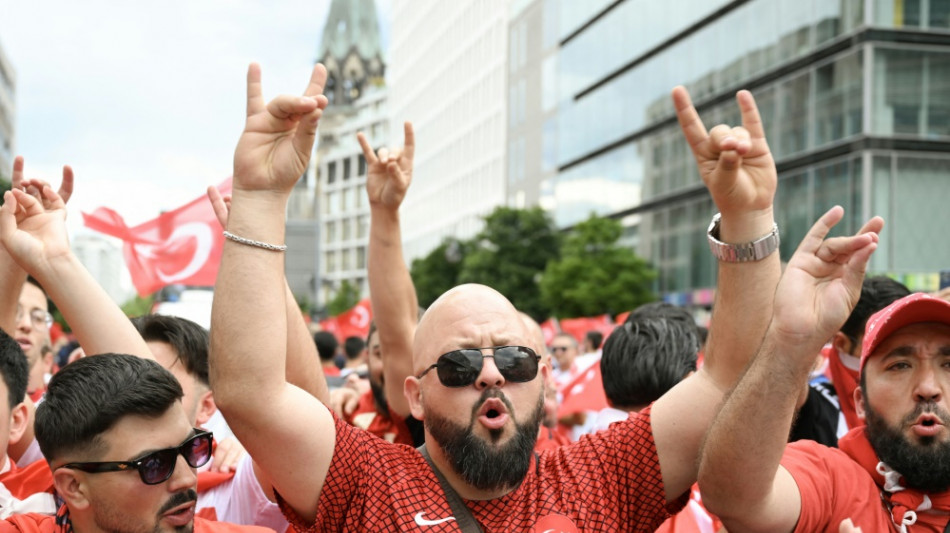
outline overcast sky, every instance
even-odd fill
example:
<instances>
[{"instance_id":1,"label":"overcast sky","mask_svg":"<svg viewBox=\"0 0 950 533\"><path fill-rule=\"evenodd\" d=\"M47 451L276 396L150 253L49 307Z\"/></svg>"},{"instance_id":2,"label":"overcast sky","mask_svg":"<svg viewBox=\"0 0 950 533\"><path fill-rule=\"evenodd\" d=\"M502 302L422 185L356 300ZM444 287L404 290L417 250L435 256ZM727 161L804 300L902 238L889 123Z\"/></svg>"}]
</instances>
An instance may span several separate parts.
<instances>
[{"instance_id":1,"label":"overcast sky","mask_svg":"<svg viewBox=\"0 0 950 533\"><path fill-rule=\"evenodd\" d=\"M301 93L312 69L330 0L168 0L161 2L132 2L97 0L0 0L0 43L16 72L16 153L26 157L27 177L42 177L58 185L62 164L71 164L76 172L76 191L69 205L71 232L81 228L80 211L89 212L102 205L118 211L130 226L155 218L160 211L174 208L202 194L207 185L216 184L231 174L233 150L243 126L247 63L256 61L262 64L265 100L279 93ZM377 0L383 21L388 20L389 0ZM383 27L383 41L388 43L388 28Z\"/></svg>"}]
</instances>

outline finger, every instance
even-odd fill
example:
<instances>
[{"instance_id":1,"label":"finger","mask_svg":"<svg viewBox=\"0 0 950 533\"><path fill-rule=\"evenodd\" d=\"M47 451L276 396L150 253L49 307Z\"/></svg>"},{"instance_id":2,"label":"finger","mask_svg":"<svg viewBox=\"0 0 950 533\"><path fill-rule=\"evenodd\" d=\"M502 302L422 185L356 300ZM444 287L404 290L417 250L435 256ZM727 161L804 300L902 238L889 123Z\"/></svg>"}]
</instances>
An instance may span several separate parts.
<instances>
[{"instance_id":1,"label":"finger","mask_svg":"<svg viewBox=\"0 0 950 533\"><path fill-rule=\"evenodd\" d=\"M378 160L384 164L389 162L390 157L390 153L388 147L383 147L378 150Z\"/></svg>"},{"instance_id":2,"label":"finger","mask_svg":"<svg viewBox=\"0 0 950 533\"><path fill-rule=\"evenodd\" d=\"M74 172L70 165L64 165L63 170L63 178L58 193L65 205L69 200L70 199L74 189Z\"/></svg>"},{"instance_id":3,"label":"finger","mask_svg":"<svg viewBox=\"0 0 950 533\"><path fill-rule=\"evenodd\" d=\"M317 101L313 98L309 97L286 95L280 95L267 104L267 109L270 114L279 119L285 119L309 114L317 109Z\"/></svg>"},{"instance_id":4,"label":"finger","mask_svg":"<svg viewBox=\"0 0 950 533\"><path fill-rule=\"evenodd\" d=\"M320 118L323 112L323 107L320 107L316 100L310 98L306 98L314 103L314 108L303 117L301 119L293 138L293 144L298 156L305 167L312 153L316 137L317 126Z\"/></svg>"},{"instance_id":5,"label":"finger","mask_svg":"<svg viewBox=\"0 0 950 533\"><path fill-rule=\"evenodd\" d=\"M44 213L43 205L33 196L24 191L18 189L12 191L19 207L27 216L31 216Z\"/></svg>"},{"instance_id":6,"label":"finger","mask_svg":"<svg viewBox=\"0 0 950 533\"><path fill-rule=\"evenodd\" d=\"M681 86L676 86L672 92L672 96L678 120L685 138L695 153L696 146L704 142L708 136L707 132L696 110L686 89Z\"/></svg>"},{"instance_id":7,"label":"finger","mask_svg":"<svg viewBox=\"0 0 950 533\"><path fill-rule=\"evenodd\" d=\"M45 202L44 207L49 210L56 209L65 209L65 202L59 193L55 192L48 184L42 188L42 197Z\"/></svg>"},{"instance_id":8,"label":"finger","mask_svg":"<svg viewBox=\"0 0 950 533\"><path fill-rule=\"evenodd\" d=\"M303 94L309 97L314 97L323 93L327 77L327 71L323 64L317 63L314 67L308 84Z\"/></svg>"},{"instance_id":9,"label":"finger","mask_svg":"<svg viewBox=\"0 0 950 533\"><path fill-rule=\"evenodd\" d=\"M351 396L345 403L344 407L344 411L346 415L351 415L356 409L358 405L359 401L359 396Z\"/></svg>"},{"instance_id":10,"label":"finger","mask_svg":"<svg viewBox=\"0 0 950 533\"><path fill-rule=\"evenodd\" d=\"M261 74L261 67L256 63L251 63L248 68L247 77L247 116L251 116L262 112L265 108L262 91Z\"/></svg>"},{"instance_id":11,"label":"finger","mask_svg":"<svg viewBox=\"0 0 950 533\"><path fill-rule=\"evenodd\" d=\"M743 127L748 131L753 139L765 139L765 134L760 115L754 98L750 92L746 90L742 90L737 93L736 98L741 111Z\"/></svg>"},{"instance_id":12,"label":"finger","mask_svg":"<svg viewBox=\"0 0 950 533\"><path fill-rule=\"evenodd\" d=\"M17 229L16 218L16 212L18 208L18 203L16 197L11 190L4 193L3 198L3 203L0 207L0 239L5 241L13 235Z\"/></svg>"},{"instance_id":13,"label":"finger","mask_svg":"<svg viewBox=\"0 0 950 533\"><path fill-rule=\"evenodd\" d=\"M404 124L404 145L403 154L408 161L412 161L414 157L414 148L415 142L413 126L411 122L407 121Z\"/></svg>"},{"instance_id":14,"label":"finger","mask_svg":"<svg viewBox=\"0 0 950 533\"><path fill-rule=\"evenodd\" d=\"M844 212L842 207L836 205L830 209L819 218L808 231L794 254L805 253L814 254L820 249L826 236L837 223L842 219Z\"/></svg>"},{"instance_id":15,"label":"finger","mask_svg":"<svg viewBox=\"0 0 950 533\"><path fill-rule=\"evenodd\" d=\"M226 228L229 215L229 211L225 202L217 188L213 186L209 186L207 189L207 195L216 218L223 229Z\"/></svg>"},{"instance_id":16,"label":"finger","mask_svg":"<svg viewBox=\"0 0 950 533\"><path fill-rule=\"evenodd\" d=\"M736 172L740 165L741 157L737 150L739 140L734 133L732 128L725 125L716 125L709 133L707 146L713 157L717 157L717 173L720 181L719 186L723 186L723 182L734 179Z\"/></svg>"},{"instance_id":17,"label":"finger","mask_svg":"<svg viewBox=\"0 0 950 533\"><path fill-rule=\"evenodd\" d=\"M853 236L838 237L825 239L815 254L818 258L827 262L835 262L844 263L856 251L871 243L877 242L876 234L870 233Z\"/></svg>"},{"instance_id":18,"label":"finger","mask_svg":"<svg viewBox=\"0 0 950 533\"><path fill-rule=\"evenodd\" d=\"M735 150L741 156L749 152L752 146L752 144L749 131L743 127L735 127L731 129L731 136L735 139L736 143Z\"/></svg>"},{"instance_id":19,"label":"finger","mask_svg":"<svg viewBox=\"0 0 950 533\"><path fill-rule=\"evenodd\" d=\"M376 164L378 160L375 153L370 145L368 140L363 132L357 132L357 139L363 151L364 157L369 165Z\"/></svg>"},{"instance_id":20,"label":"finger","mask_svg":"<svg viewBox=\"0 0 950 533\"><path fill-rule=\"evenodd\" d=\"M23 181L23 172L25 164L23 156L16 156L14 161L11 182L11 186L14 188L20 188Z\"/></svg>"},{"instance_id":21,"label":"finger","mask_svg":"<svg viewBox=\"0 0 950 533\"><path fill-rule=\"evenodd\" d=\"M858 234L867 233L872 233L879 234L883 229L885 222L881 217L875 216L867 222L862 227L858 232Z\"/></svg>"}]
</instances>

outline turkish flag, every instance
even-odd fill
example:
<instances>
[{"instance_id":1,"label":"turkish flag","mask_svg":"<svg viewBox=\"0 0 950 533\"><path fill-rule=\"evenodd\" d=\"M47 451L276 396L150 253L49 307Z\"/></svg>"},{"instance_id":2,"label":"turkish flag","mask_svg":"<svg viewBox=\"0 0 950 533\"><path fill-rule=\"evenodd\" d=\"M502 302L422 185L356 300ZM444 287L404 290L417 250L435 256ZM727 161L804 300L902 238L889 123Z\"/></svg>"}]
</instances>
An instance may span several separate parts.
<instances>
[{"instance_id":1,"label":"turkish flag","mask_svg":"<svg viewBox=\"0 0 950 533\"><path fill-rule=\"evenodd\" d=\"M544 338L545 344L550 345L554 338L560 331L560 327L556 318L550 318L541 323L540 325Z\"/></svg>"},{"instance_id":2,"label":"turkish flag","mask_svg":"<svg viewBox=\"0 0 950 533\"><path fill-rule=\"evenodd\" d=\"M605 314L594 317L587 317L564 319L560 319L560 327L562 332L570 334L576 339L578 343L582 343L587 332L593 330L601 332L605 338L613 331L614 325L609 316Z\"/></svg>"},{"instance_id":3,"label":"turkish flag","mask_svg":"<svg viewBox=\"0 0 950 533\"><path fill-rule=\"evenodd\" d=\"M615 323L619 325L624 323L631 313L631 311L627 311L619 314L614 318Z\"/></svg>"},{"instance_id":4,"label":"turkish flag","mask_svg":"<svg viewBox=\"0 0 950 533\"><path fill-rule=\"evenodd\" d=\"M598 411L608 407L607 401L604 389L600 365L598 361L579 374L569 383L560 389L563 397L558 409L558 417L561 418L574 413L589 411Z\"/></svg>"},{"instance_id":5,"label":"turkish flag","mask_svg":"<svg viewBox=\"0 0 950 533\"><path fill-rule=\"evenodd\" d=\"M340 342L351 336L357 336L365 339L369 331L369 326L372 319L372 312L369 298L360 301L352 308L336 316L320 321L320 325L323 330L333 333Z\"/></svg>"},{"instance_id":6,"label":"turkish flag","mask_svg":"<svg viewBox=\"0 0 950 533\"><path fill-rule=\"evenodd\" d=\"M167 285L178 284L201 286L213 286L217 275L224 239L220 225L206 196L202 195L189 203L172 211L163 213L154 219L132 228L128 227L121 216L111 209L100 207L90 214L82 213L85 226L92 229L124 240L124 256L133 282L139 295L146 296ZM231 191L231 177L217 186L222 195L229 195Z\"/></svg>"}]
</instances>

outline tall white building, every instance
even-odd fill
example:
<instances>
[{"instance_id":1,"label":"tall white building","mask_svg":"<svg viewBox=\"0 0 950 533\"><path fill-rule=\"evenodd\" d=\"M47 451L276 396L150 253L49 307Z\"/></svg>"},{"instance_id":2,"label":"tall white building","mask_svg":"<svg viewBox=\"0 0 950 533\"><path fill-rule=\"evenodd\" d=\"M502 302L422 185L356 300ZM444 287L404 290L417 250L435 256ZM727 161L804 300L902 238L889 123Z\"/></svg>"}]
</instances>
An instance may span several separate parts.
<instances>
[{"instance_id":1,"label":"tall white building","mask_svg":"<svg viewBox=\"0 0 950 533\"><path fill-rule=\"evenodd\" d=\"M9 173L11 169L14 156L15 110L15 98L16 76L12 65L0 46L0 175L9 179Z\"/></svg>"},{"instance_id":2,"label":"tall white building","mask_svg":"<svg viewBox=\"0 0 950 533\"><path fill-rule=\"evenodd\" d=\"M401 210L404 250L408 260L424 255L440 244L445 237L469 238L482 228L482 216L505 202L506 90L506 67L509 0L394 0L391 40L387 78L393 144L400 145L403 120L413 121L416 140L415 166L412 185Z\"/></svg>"},{"instance_id":3,"label":"tall white building","mask_svg":"<svg viewBox=\"0 0 950 533\"><path fill-rule=\"evenodd\" d=\"M346 280L356 287L364 297L368 294L367 267L367 252L369 221L369 207L365 189L366 163L356 137L357 132L363 132L373 147L387 146L389 137L386 107L387 88L371 86L363 90L360 96L352 102L351 112L331 117L329 121L321 121L321 143L318 149L317 169L319 198L321 288L318 303L325 306ZM325 142L326 133L331 131L336 143ZM331 122L335 117L339 122Z\"/></svg>"},{"instance_id":4,"label":"tall white building","mask_svg":"<svg viewBox=\"0 0 950 533\"><path fill-rule=\"evenodd\" d=\"M294 251L288 248L286 272L294 294L299 298L306 295L319 312L347 281L357 288L363 296L369 294L366 269L369 213L365 190L366 164L355 134L363 130L374 147L387 145L388 116L386 109L385 67L377 9L374 0L332 0L316 57L327 68L328 77L324 93L330 102L320 121L319 138L311 167L292 193L288 213L288 245L294 243Z\"/></svg>"},{"instance_id":5,"label":"tall white building","mask_svg":"<svg viewBox=\"0 0 950 533\"><path fill-rule=\"evenodd\" d=\"M75 255L109 296L118 304L124 303L136 295L132 286L130 277L123 258L122 244L116 239L92 232L81 232L71 237L71 247Z\"/></svg>"}]
</instances>

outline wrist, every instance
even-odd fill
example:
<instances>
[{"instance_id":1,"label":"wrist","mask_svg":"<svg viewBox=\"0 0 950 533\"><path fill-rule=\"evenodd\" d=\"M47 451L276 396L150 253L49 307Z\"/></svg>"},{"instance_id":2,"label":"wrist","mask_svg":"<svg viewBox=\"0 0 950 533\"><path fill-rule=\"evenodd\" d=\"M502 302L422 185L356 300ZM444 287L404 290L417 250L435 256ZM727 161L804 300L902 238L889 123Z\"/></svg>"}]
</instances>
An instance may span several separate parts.
<instances>
[{"instance_id":1,"label":"wrist","mask_svg":"<svg viewBox=\"0 0 950 533\"><path fill-rule=\"evenodd\" d=\"M775 223L772 207L760 210L748 211L720 211L721 216L719 238L722 242L735 244L754 241L771 232Z\"/></svg>"}]
</instances>

